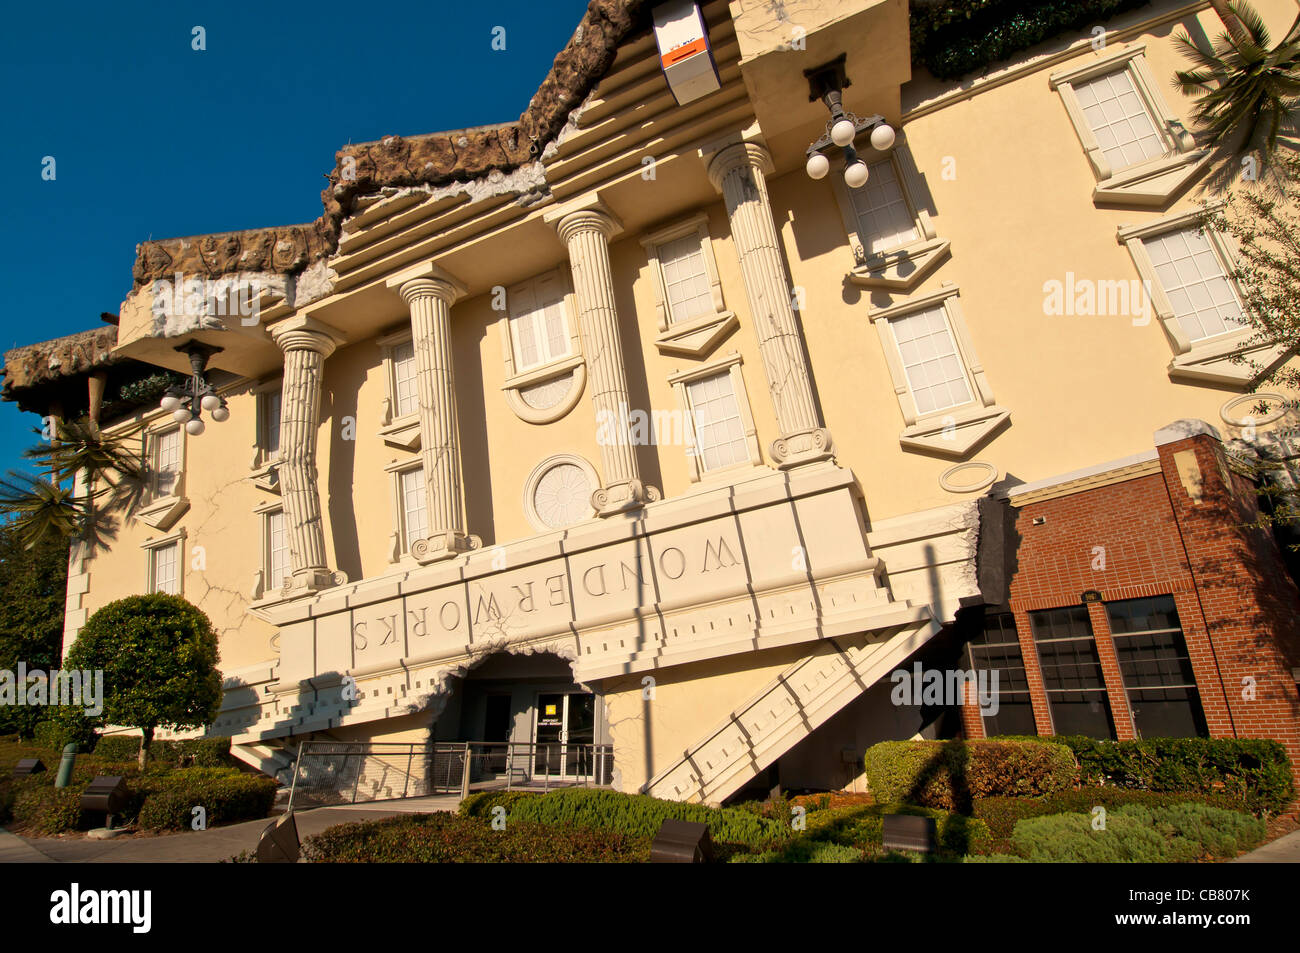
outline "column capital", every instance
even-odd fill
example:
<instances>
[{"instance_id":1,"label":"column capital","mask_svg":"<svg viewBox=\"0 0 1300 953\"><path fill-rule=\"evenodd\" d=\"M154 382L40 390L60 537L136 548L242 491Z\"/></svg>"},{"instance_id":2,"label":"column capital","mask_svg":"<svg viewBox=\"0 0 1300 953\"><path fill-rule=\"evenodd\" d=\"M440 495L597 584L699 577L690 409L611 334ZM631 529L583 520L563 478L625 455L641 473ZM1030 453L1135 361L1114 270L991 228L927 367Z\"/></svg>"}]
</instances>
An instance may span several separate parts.
<instances>
[{"instance_id":1,"label":"column capital","mask_svg":"<svg viewBox=\"0 0 1300 953\"><path fill-rule=\"evenodd\" d=\"M386 281L386 286L401 296L404 301L409 305L413 299L421 297L433 297L443 301L449 306L468 293L467 287L446 270L429 261L404 270Z\"/></svg>"},{"instance_id":2,"label":"column capital","mask_svg":"<svg viewBox=\"0 0 1300 953\"><path fill-rule=\"evenodd\" d=\"M327 358L346 339L343 333L332 327L307 316L294 316L269 326L268 332L283 351L298 350L312 350Z\"/></svg>"},{"instance_id":3,"label":"column capital","mask_svg":"<svg viewBox=\"0 0 1300 953\"><path fill-rule=\"evenodd\" d=\"M741 168L751 168L765 175L771 174L775 168L771 154L765 146L759 143L750 141L740 141L722 147L708 158L707 175L715 190L722 192L724 180L729 173Z\"/></svg>"},{"instance_id":4,"label":"column capital","mask_svg":"<svg viewBox=\"0 0 1300 953\"><path fill-rule=\"evenodd\" d=\"M608 240L622 231L622 224L619 220L599 198L592 197L563 205L546 213L543 220L555 228L560 238L566 245L572 236L585 231L598 231Z\"/></svg>"}]
</instances>

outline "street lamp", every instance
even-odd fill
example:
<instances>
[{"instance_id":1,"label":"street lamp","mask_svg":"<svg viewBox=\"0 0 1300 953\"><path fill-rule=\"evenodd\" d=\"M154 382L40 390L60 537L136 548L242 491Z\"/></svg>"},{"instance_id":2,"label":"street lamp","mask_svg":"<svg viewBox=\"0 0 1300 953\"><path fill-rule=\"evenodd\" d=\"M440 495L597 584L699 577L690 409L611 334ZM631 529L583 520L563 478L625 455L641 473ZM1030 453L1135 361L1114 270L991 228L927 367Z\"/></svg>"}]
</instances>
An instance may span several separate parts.
<instances>
[{"instance_id":1,"label":"street lamp","mask_svg":"<svg viewBox=\"0 0 1300 953\"><path fill-rule=\"evenodd\" d=\"M215 388L205 379L204 372L208 358L222 349L192 341L175 348L189 357L192 372L189 381L169 387L160 401L160 409L171 414L174 421L184 426L187 433L194 436L202 434L206 427L200 415L205 409L216 423L223 422L229 418L229 411L225 399L216 393Z\"/></svg>"},{"instance_id":2,"label":"street lamp","mask_svg":"<svg viewBox=\"0 0 1300 953\"><path fill-rule=\"evenodd\" d=\"M856 189L866 184L869 175L867 165L859 156L853 145L859 136L869 132L870 146L879 151L886 151L895 144L895 132L879 114L862 119L844 109L842 103L842 90L850 84L844 72L844 55L832 62L805 72L810 84L810 100L822 100L831 113L825 133L808 147L806 171L811 179L820 180L826 176L830 168L830 161L825 151L835 146L843 150L845 161L843 175L846 186Z\"/></svg>"}]
</instances>

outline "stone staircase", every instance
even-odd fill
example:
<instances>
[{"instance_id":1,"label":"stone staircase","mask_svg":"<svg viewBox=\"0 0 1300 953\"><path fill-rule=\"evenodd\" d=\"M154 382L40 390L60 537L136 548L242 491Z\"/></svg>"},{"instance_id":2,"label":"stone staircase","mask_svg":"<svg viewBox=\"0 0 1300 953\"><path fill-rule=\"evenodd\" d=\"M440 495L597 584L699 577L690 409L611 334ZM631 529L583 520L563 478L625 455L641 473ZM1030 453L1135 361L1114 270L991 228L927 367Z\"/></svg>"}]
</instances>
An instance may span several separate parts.
<instances>
[{"instance_id":1,"label":"stone staircase","mask_svg":"<svg viewBox=\"0 0 1300 953\"><path fill-rule=\"evenodd\" d=\"M736 791L913 654L932 636L932 626L928 623L828 639L817 645L813 654L793 664L704 735L675 763L644 785L642 792L666 799L717 804Z\"/></svg>"}]
</instances>

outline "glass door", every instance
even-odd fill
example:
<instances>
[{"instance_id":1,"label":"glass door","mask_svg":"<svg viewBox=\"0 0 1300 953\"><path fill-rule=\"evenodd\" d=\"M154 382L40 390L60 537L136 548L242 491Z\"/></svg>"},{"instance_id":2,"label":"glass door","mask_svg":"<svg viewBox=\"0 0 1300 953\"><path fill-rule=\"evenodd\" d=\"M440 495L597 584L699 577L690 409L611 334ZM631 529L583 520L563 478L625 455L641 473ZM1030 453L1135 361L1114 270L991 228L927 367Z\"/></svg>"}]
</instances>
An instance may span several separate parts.
<instances>
[{"instance_id":1,"label":"glass door","mask_svg":"<svg viewBox=\"0 0 1300 953\"><path fill-rule=\"evenodd\" d=\"M594 741L595 711L594 696L588 693L539 693L536 713L534 767L534 773L562 777L571 777L590 773L590 746Z\"/></svg>"}]
</instances>

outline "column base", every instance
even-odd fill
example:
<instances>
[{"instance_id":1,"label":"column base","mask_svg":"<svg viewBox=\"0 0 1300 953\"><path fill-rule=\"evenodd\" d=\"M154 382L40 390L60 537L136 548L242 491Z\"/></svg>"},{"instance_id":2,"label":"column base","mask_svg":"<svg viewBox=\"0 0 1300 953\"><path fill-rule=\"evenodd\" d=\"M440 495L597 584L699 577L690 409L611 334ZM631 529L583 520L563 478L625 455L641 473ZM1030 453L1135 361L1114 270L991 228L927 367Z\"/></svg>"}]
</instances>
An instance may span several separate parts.
<instances>
[{"instance_id":1,"label":"column base","mask_svg":"<svg viewBox=\"0 0 1300 953\"><path fill-rule=\"evenodd\" d=\"M591 502L598 516L606 517L641 507L646 503L658 501L662 496L657 488L645 485L640 480L631 480L597 489L592 495Z\"/></svg>"},{"instance_id":2,"label":"column base","mask_svg":"<svg viewBox=\"0 0 1300 953\"><path fill-rule=\"evenodd\" d=\"M452 558L481 547L482 543L479 537L454 531L441 532L424 539L418 540L411 546L411 554L421 565Z\"/></svg>"},{"instance_id":3,"label":"column base","mask_svg":"<svg viewBox=\"0 0 1300 953\"><path fill-rule=\"evenodd\" d=\"M280 597L286 600L332 588L347 582L347 575L341 571L332 572L324 569L312 569L285 578L285 584L279 591Z\"/></svg>"},{"instance_id":4,"label":"column base","mask_svg":"<svg viewBox=\"0 0 1300 953\"><path fill-rule=\"evenodd\" d=\"M802 465L831 459L834 455L833 444L829 431L824 428L816 428L784 435L772 442L770 453L780 469L787 469Z\"/></svg>"}]
</instances>

